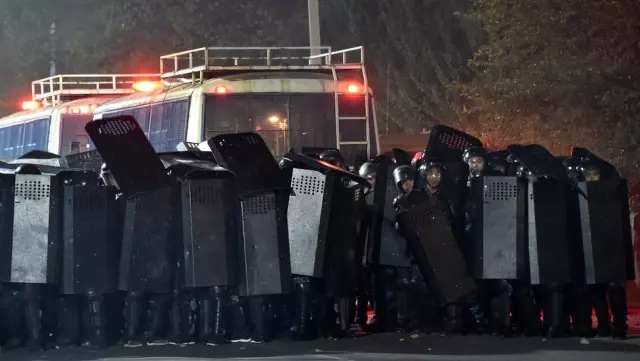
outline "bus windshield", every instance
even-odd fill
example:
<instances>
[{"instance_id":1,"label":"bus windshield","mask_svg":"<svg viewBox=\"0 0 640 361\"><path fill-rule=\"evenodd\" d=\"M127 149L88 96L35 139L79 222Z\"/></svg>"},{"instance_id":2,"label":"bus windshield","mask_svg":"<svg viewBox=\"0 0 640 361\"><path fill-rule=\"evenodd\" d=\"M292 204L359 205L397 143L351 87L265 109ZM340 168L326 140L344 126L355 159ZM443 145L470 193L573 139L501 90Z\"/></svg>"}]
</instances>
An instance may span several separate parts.
<instances>
[{"instance_id":1,"label":"bus windshield","mask_svg":"<svg viewBox=\"0 0 640 361\"><path fill-rule=\"evenodd\" d=\"M239 132L255 132L261 135L272 152L276 157L280 157L291 148L299 150L303 147L326 146L336 143L335 106L334 94L330 93L315 93L313 94L240 94L208 95L205 102L205 139L209 139L219 134Z\"/></svg>"}]
</instances>

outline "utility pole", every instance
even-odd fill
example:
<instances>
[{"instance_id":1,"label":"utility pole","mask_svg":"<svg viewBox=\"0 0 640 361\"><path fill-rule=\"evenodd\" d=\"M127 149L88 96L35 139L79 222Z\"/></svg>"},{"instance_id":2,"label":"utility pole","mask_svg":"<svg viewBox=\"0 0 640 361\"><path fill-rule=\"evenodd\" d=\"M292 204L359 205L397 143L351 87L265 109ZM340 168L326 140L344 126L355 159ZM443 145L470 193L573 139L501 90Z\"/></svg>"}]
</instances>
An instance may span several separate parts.
<instances>
[{"instance_id":1,"label":"utility pole","mask_svg":"<svg viewBox=\"0 0 640 361\"><path fill-rule=\"evenodd\" d=\"M309 43L311 48L311 56L320 54L320 50L319 47L321 46L320 31L319 0L308 0L308 11L309 33ZM319 64L322 59L312 59L311 64Z\"/></svg>"},{"instance_id":2,"label":"utility pole","mask_svg":"<svg viewBox=\"0 0 640 361\"><path fill-rule=\"evenodd\" d=\"M51 24L50 31L50 47L51 45L50 51L51 49L50 58L50 76L55 76L57 71L56 70L56 49L57 45L56 34L56 21L55 17L54 17Z\"/></svg>"}]
</instances>

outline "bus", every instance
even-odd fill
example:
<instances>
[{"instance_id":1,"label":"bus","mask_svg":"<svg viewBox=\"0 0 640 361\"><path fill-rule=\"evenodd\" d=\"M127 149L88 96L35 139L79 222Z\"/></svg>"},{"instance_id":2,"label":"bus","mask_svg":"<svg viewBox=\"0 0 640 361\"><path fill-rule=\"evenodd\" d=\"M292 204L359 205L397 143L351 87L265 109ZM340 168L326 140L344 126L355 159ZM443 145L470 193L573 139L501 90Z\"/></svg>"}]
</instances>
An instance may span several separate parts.
<instances>
[{"instance_id":1,"label":"bus","mask_svg":"<svg viewBox=\"0 0 640 361\"><path fill-rule=\"evenodd\" d=\"M85 124L92 120L94 109L107 101L136 92L136 87L144 87L145 82L156 82L159 78L157 74L97 75L59 75L32 82L32 99L23 103L24 111L0 118L0 159L15 159L32 150L42 150L62 156L85 151L90 147L90 140L84 129Z\"/></svg>"},{"instance_id":2,"label":"bus","mask_svg":"<svg viewBox=\"0 0 640 361\"><path fill-rule=\"evenodd\" d=\"M330 48L292 47L281 48L261 47L206 47L160 56L160 75L164 85L151 93L137 93L104 103L94 110L94 119L120 115L131 115L136 118L156 151L174 151L177 143L184 142L200 143L222 133L255 132L261 135L275 156L279 157L292 148L299 150L304 147L324 147L339 148L349 164L360 163L379 153L379 142L373 95L369 87L364 62L364 49L360 47L334 51ZM320 54L309 57L312 50Z\"/></svg>"}]
</instances>

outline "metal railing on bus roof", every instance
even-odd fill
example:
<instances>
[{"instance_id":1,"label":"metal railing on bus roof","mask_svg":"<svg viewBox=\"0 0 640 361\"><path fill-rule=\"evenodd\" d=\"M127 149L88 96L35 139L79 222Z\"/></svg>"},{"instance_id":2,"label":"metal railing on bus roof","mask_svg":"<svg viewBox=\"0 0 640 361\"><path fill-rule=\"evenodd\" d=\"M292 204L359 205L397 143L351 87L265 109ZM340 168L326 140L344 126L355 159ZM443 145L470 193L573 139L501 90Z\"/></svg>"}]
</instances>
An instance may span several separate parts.
<instances>
[{"instance_id":1,"label":"metal railing on bus roof","mask_svg":"<svg viewBox=\"0 0 640 361\"><path fill-rule=\"evenodd\" d=\"M161 78L188 77L195 79L202 79L205 72L210 72L236 70L276 70L280 69L297 70L307 70L336 68L357 69L363 66L364 60L364 50L362 46L336 51L332 51L331 47L325 46L321 47L204 47L161 56L160 61ZM313 51L320 54L310 56Z\"/></svg>"},{"instance_id":2,"label":"metal railing on bus roof","mask_svg":"<svg viewBox=\"0 0 640 361\"><path fill-rule=\"evenodd\" d=\"M47 105L57 105L70 98L80 98L88 96L107 95L126 95L135 92L133 88L134 83L142 81L156 81L160 78L158 74L69 74L67 75L58 75L38 80L32 82L32 94L33 100L41 101Z\"/></svg>"}]
</instances>

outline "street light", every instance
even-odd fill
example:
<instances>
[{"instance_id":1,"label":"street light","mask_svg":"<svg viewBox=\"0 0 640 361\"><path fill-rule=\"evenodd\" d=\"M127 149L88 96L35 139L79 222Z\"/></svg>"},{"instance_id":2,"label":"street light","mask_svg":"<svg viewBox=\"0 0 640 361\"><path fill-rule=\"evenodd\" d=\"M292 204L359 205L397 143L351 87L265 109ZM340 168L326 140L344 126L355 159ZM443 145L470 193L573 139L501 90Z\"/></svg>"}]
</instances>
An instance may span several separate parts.
<instances>
[{"instance_id":1,"label":"street light","mask_svg":"<svg viewBox=\"0 0 640 361\"><path fill-rule=\"evenodd\" d=\"M276 115L271 115L270 117L269 115L268 121L274 124L276 124L280 122L280 117Z\"/></svg>"}]
</instances>

